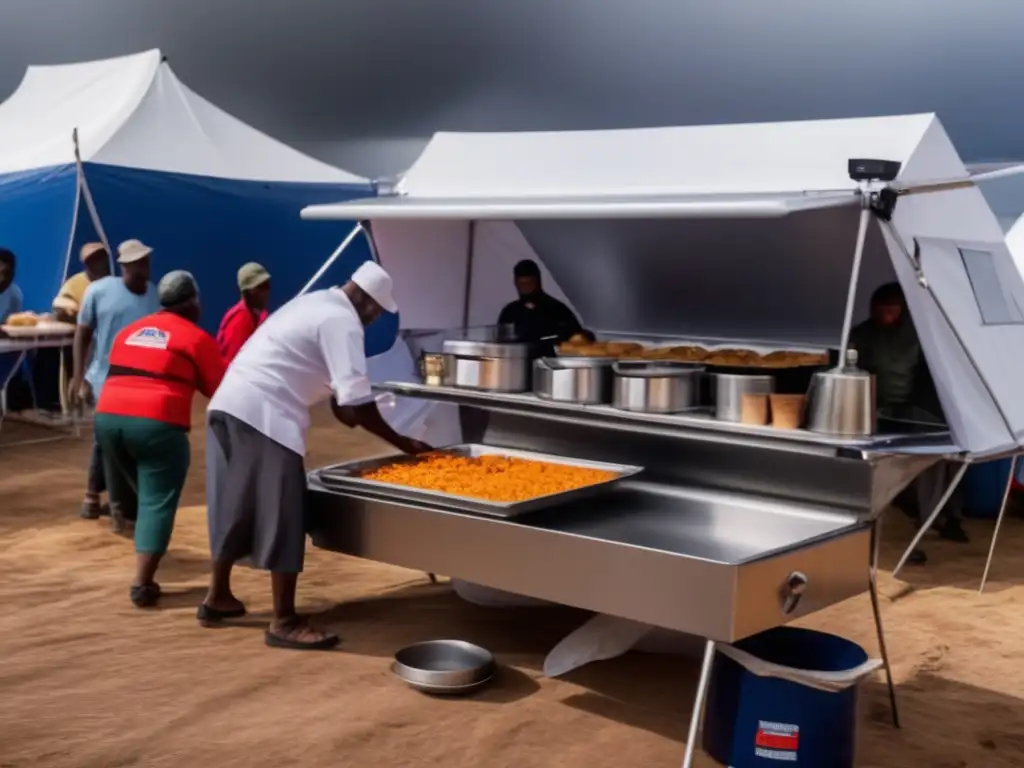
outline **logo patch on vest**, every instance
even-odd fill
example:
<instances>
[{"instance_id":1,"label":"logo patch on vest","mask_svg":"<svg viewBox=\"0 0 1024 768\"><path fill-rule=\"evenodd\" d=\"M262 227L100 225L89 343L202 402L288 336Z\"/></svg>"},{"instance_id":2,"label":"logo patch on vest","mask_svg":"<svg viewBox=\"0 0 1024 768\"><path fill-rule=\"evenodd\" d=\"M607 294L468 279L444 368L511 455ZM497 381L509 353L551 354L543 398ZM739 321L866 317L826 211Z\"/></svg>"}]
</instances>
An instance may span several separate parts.
<instances>
[{"instance_id":1,"label":"logo patch on vest","mask_svg":"<svg viewBox=\"0 0 1024 768\"><path fill-rule=\"evenodd\" d=\"M125 343L128 346L167 350L170 338L170 334L160 329L153 327L145 327L136 331L129 336Z\"/></svg>"}]
</instances>

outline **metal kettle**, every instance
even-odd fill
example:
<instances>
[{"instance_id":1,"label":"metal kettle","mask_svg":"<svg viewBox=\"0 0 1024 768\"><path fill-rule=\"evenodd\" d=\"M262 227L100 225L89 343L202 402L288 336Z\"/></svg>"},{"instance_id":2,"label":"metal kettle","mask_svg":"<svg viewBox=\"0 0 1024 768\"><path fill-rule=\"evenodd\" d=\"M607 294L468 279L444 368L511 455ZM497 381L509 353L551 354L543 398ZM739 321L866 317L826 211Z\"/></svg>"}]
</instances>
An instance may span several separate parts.
<instances>
[{"instance_id":1,"label":"metal kettle","mask_svg":"<svg viewBox=\"0 0 1024 768\"><path fill-rule=\"evenodd\" d=\"M808 393L808 427L811 431L841 436L869 436L875 433L877 428L876 382L873 375L857 367L858 356L856 350L851 349L846 352L846 364L834 369L814 374Z\"/></svg>"}]
</instances>

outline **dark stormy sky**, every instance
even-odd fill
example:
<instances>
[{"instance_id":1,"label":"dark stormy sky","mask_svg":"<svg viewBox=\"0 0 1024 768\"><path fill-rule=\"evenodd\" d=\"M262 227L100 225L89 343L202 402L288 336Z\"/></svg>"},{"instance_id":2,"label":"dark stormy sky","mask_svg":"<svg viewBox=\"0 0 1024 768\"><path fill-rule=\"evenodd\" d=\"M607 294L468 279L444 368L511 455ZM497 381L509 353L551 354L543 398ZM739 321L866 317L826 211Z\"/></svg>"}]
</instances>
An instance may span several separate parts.
<instances>
[{"instance_id":1,"label":"dark stormy sky","mask_svg":"<svg viewBox=\"0 0 1024 768\"><path fill-rule=\"evenodd\" d=\"M355 172L373 176L398 172L414 158L425 138L437 129L498 130L599 128L850 116L937 111L967 161L1024 158L1024 0L453 0L0 0L0 98L14 89L26 64L68 62L161 47L179 76L201 94L259 128ZM1024 182L999 186L1019 189L1024 204Z\"/></svg>"}]
</instances>

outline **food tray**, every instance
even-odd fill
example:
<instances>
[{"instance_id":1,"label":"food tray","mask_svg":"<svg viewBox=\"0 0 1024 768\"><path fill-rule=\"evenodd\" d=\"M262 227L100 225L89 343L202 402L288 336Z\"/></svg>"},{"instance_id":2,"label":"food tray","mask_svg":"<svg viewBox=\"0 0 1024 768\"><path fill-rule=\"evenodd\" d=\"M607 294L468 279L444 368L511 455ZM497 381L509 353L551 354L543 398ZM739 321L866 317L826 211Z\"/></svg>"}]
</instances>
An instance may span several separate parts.
<instances>
[{"instance_id":1,"label":"food tray","mask_svg":"<svg viewBox=\"0 0 1024 768\"><path fill-rule=\"evenodd\" d=\"M34 326L17 326L5 325L0 328L11 339L38 338L72 335L76 329L74 324L59 322L42 322Z\"/></svg>"},{"instance_id":2,"label":"food tray","mask_svg":"<svg viewBox=\"0 0 1024 768\"><path fill-rule=\"evenodd\" d=\"M590 461L542 453L474 444L462 444L439 449L444 452L474 458L486 455L494 455L615 472L619 475L611 480L560 493L545 495L522 501L510 502L495 502L360 478L360 473L397 463L415 461L416 457L401 454L345 463L320 470L316 476L328 488L335 490L353 490L415 503L439 504L462 511L502 518L511 518L528 512L561 504L604 491L621 481L642 471L643 467Z\"/></svg>"}]
</instances>

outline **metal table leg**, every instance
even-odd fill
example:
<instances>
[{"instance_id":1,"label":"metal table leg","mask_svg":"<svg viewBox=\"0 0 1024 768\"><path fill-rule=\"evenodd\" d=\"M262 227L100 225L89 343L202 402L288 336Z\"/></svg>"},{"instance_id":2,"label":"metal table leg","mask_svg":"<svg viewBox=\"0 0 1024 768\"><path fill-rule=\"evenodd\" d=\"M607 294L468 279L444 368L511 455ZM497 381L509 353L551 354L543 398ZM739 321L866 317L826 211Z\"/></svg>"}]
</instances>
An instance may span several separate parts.
<instances>
[{"instance_id":1,"label":"metal table leg","mask_svg":"<svg viewBox=\"0 0 1024 768\"><path fill-rule=\"evenodd\" d=\"M707 640L694 704L691 718L682 768L692 768L699 730L710 681L710 676L715 654L715 641Z\"/></svg>"},{"instance_id":2,"label":"metal table leg","mask_svg":"<svg viewBox=\"0 0 1024 768\"><path fill-rule=\"evenodd\" d=\"M992 562L997 541L1001 526L1008 503L1016 472L1018 458L1015 454L1011 462L1010 470L1004 493L992 537L988 553L985 567L979 589L979 594L983 593L986 585Z\"/></svg>"},{"instance_id":3,"label":"metal table leg","mask_svg":"<svg viewBox=\"0 0 1024 768\"><path fill-rule=\"evenodd\" d=\"M872 545L871 561L869 571L869 590L876 629L877 637L885 671L894 727L901 728L894 682L884 632L877 586L877 577L878 563L881 535L881 517L878 517L872 529Z\"/></svg>"},{"instance_id":4,"label":"metal table leg","mask_svg":"<svg viewBox=\"0 0 1024 768\"><path fill-rule=\"evenodd\" d=\"M927 520L918 531L893 571L893 577L897 576L911 554L925 534L929 530L956 489L961 481L969 466L968 462L963 462L949 486L936 505Z\"/></svg>"}]
</instances>

